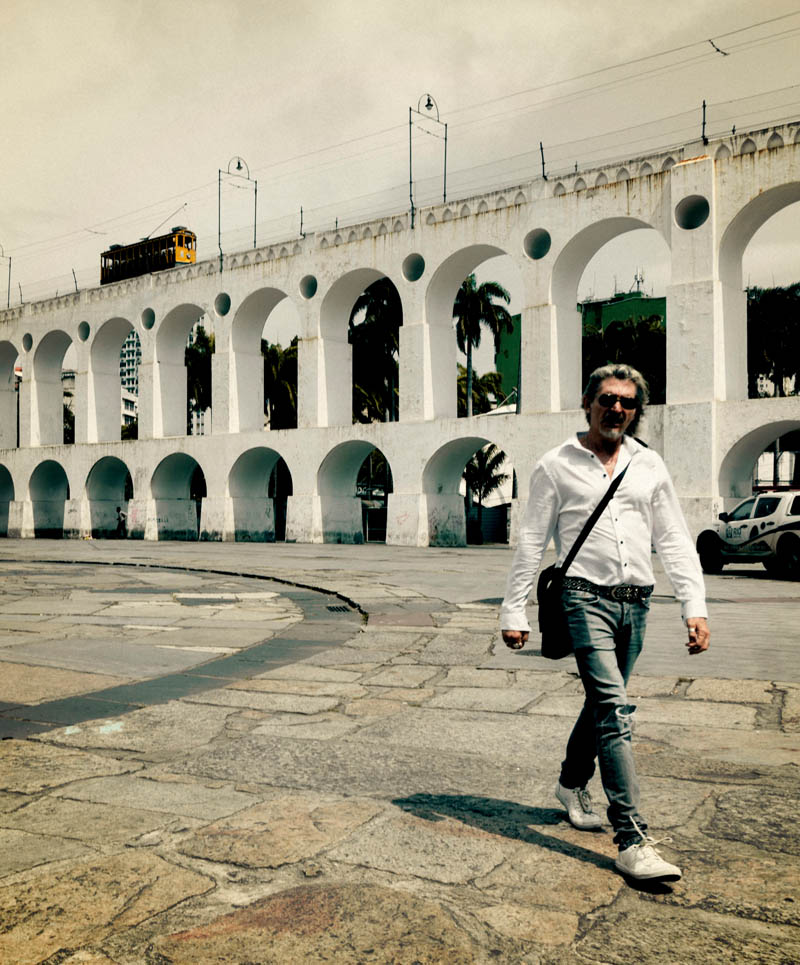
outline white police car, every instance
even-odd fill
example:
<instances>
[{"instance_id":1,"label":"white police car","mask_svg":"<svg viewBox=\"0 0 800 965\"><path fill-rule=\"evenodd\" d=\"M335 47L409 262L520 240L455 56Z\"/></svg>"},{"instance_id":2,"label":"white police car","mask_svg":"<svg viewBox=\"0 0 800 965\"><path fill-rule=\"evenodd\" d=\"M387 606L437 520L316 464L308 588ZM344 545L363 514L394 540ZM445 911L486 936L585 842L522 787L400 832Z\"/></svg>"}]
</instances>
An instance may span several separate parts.
<instances>
[{"instance_id":1,"label":"white police car","mask_svg":"<svg viewBox=\"0 0 800 965\"><path fill-rule=\"evenodd\" d=\"M738 504L731 512L719 514L719 522L699 534L696 545L702 567L705 573L720 573L725 564L736 561L749 563L761 562L770 574L800 578L800 491L771 491L754 495Z\"/></svg>"}]
</instances>

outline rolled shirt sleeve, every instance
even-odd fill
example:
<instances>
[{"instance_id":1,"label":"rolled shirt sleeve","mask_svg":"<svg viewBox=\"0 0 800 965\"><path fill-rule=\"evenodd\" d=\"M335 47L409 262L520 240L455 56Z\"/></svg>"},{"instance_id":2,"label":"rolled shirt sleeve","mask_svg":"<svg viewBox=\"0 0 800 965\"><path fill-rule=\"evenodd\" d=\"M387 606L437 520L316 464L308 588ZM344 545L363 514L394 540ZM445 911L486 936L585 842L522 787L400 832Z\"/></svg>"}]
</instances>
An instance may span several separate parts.
<instances>
[{"instance_id":1,"label":"rolled shirt sleeve","mask_svg":"<svg viewBox=\"0 0 800 965\"><path fill-rule=\"evenodd\" d=\"M653 494L653 543L681 606L682 616L685 622L689 617L707 617L704 582L700 563L668 472L664 466L663 476Z\"/></svg>"},{"instance_id":2,"label":"rolled shirt sleeve","mask_svg":"<svg viewBox=\"0 0 800 965\"><path fill-rule=\"evenodd\" d=\"M555 531L560 501L556 486L544 465L540 462L535 467L531 477L528 502L520 528L517 545L507 581L505 596L500 611L500 625L503 630L531 631L526 612L526 605L545 550Z\"/></svg>"}]
</instances>

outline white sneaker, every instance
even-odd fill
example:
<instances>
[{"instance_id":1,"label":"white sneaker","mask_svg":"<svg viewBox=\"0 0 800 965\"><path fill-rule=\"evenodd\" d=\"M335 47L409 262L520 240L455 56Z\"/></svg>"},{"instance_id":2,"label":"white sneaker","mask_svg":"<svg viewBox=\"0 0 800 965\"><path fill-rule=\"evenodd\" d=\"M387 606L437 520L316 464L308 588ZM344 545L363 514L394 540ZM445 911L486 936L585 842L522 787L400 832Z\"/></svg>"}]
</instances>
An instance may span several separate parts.
<instances>
[{"instance_id":1,"label":"white sneaker","mask_svg":"<svg viewBox=\"0 0 800 965\"><path fill-rule=\"evenodd\" d=\"M624 874L636 880L649 880L653 879L670 880L677 880L681 878L682 874L680 869L661 858L655 848L656 841L647 836L643 836L641 841L620 852L615 862L616 868Z\"/></svg>"},{"instance_id":2,"label":"white sneaker","mask_svg":"<svg viewBox=\"0 0 800 965\"><path fill-rule=\"evenodd\" d=\"M582 830L593 830L602 827L602 818L593 811L591 796L586 788L569 789L562 786L559 781L555 791L555 797L566 807L570 823L575 827Z\"/></svg>"}]
</instances>

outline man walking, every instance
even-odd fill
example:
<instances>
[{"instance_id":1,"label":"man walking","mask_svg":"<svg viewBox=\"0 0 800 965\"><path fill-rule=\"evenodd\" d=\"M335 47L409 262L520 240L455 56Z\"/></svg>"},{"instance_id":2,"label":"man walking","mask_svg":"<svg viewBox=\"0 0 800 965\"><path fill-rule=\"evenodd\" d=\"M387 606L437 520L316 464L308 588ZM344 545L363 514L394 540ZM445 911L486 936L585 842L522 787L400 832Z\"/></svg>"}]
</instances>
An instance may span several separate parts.
<instances>
[{"instance_id":1,"label":"man walking","mask_svg":"<svg viewBox=\"0 0 800 965\"><path fill-rule=\"evenodd\" d=\"M528 501L500 615L503 638L511 649L523 648L530 632L524 609L546 546L553 537L560 565L613 479L627 469L624 479L573 561L564 580L562 602L586 699L568 742L556 794L575 828L596 829L602 822L594 811L587 787L598 759L603 787L609 802L607 813L618 847L617 869L635 879L677 880L682 872L659 856L639 810L639 793L631 742L632 707L627 702L626 685L642 647L652 585L651 544L656 548L679 601L688 633L687 651L694 656L710 646L704 586L699 563L668 472L660 456L632 437L648 400L646 382L639 372L627 365L613 364L596 369L589 378L582 402L590 428L545 454L533 471Z\"/></svg>"}]
</instances>

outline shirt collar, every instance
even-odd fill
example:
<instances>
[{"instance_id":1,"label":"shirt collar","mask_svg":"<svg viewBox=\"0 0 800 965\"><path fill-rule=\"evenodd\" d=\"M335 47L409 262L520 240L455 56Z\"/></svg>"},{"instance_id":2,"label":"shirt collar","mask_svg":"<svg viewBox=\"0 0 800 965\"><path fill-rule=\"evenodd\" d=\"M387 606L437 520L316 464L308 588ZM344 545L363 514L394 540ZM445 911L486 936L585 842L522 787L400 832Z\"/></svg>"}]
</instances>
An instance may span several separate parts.
<instances>
[{"instance_id":1,"label":"shirt collar","mask_svg":"<svg viewBox=\"0 0 800 965\"><path fill-rule=\"evenodd\" d=\"M626 434L623 438L622 449L630 459L636 451L644 447L633 437ZM590 451L582 445L579 437L586 433L582 431L579 433L577 432L568 438L565 445L569 448L576 449L588 455L592 455Z\"/></svg>"}]
</instances>

